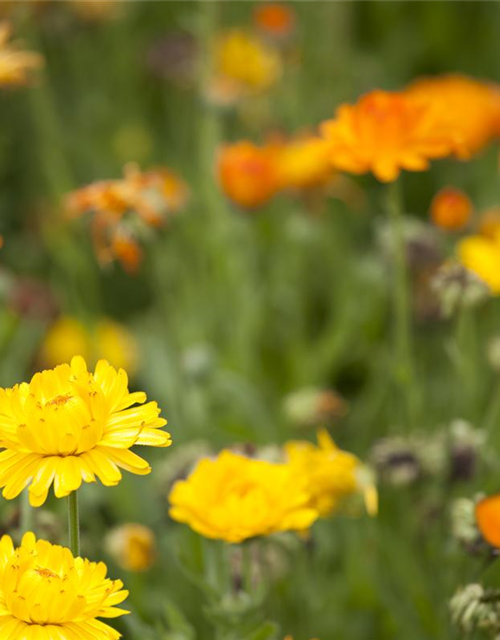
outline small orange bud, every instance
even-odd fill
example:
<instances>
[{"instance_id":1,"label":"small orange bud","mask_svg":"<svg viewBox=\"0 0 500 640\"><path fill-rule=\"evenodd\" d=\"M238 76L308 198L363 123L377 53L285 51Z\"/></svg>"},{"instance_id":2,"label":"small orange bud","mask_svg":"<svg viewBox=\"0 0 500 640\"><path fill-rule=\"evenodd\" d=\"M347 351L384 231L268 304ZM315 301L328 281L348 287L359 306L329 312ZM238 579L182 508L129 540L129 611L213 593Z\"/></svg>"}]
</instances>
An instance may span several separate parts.
<instances>
[{"instance_id":1,"label":"small orange bud","mask_svg":"<svg viewBox=\"0 0 500 640\"><path fill-rule=\"evenodd\" d=\"M481 500L476 506L475 514L478 527L484 539L491 545L500 549L500 493Z\"/></svg>"},{"instance_id":2,"label":"small orange bud","mask_svg":"<svg viewBox=\"0 0 500 640\"><path fill-rule=\"evenodd\" d=\"M226 146L221 149L218 160L218 175L221 186L226 196L239 205L246 208L255 208L263 205L273 197L278 189L278 182L276 173L275 152L269 147L259 147L248 141L242 141L232 145Z\"/></svg>"},{"instance_id":3,"label":"small orange bud","mask_svg":"<svg viewBox=\"0 0 500 640\"><path fill-rule=\"evenodd\" d=\"M451 187L446 187L438 192L431 203L430 215L435 225L445 230L458 230L465 226L471 216L473 208L471 201L465 193L458 189Z\"/></svg>"},{"instance_id":4,"label":"small orange bud","mask_svg":"<svg viewBox=\"0 0 500 640\"><path fill-rule=\"evenodd\" d=\"M286 37L293 31L295 23L295 15L292 9L288 6L278 3L266 3L256 8L254 14L254 21L257 27L268 35L275 37Z\"/></svg>"}]
</instances>

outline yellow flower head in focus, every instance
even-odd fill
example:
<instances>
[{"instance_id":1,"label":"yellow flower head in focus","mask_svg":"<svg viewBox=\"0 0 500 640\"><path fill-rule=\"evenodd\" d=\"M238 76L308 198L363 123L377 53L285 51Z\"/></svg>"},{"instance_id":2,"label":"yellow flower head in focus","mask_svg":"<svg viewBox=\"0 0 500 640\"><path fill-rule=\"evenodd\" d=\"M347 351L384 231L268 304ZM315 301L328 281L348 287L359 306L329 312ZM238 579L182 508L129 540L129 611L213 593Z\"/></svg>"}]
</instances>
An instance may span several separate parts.
<instances>
[{"instance_id":1,"label":"yellow flower head in focus","mask_svg":"<svg viewBox=\"0 0 500 640\"><path fill-rule=\"evenodd\" d=\"M276 82L281 74L281 60L279 54L270 46L255 36L239 29L233 29L219 37L215 43L214 54L214 67L215 77L214 81L216 85L221 82L230 84L234 86L236 97L257 93L268 89Z\"/></svg>"},{"instance_id":2,"label":"yellow flower head in focus","mask_svg":"<svg viewBox=\"0 0 500 640\"><path fill-rule=\"evenodd\" d=\"M372 485L363 486L361 470L362 465L359 459L354 455L339 449L335 444L325 429L318 431L318 446L306 441L290 441L285 446L285 451L289 465L293 471L296 478L305 478L307 482L307 488L311 496L311 506L318 511L321 516L327 516L335 512L344 499L364 490L367 509L371 515L377 511L376 498L376 491Z\"/></svg>"},{"instance_id":3,"label":"yellow flower head in focus","mask_svg":"<svg viewBox=\"0 0 500 640\"><path fill-rule=\"evenodd\" d=\"M500 229L491 236L475 235L469 236L460 241L457 248L458 257L463 266L476 274L489 288L492 294L500 295Z\"/></svg>"},{"instance_id":4,"label":"yellow flower head in focus","mask_svg":"<svg viewBox=\"0 0 500 640\"><path fill-rule=\"evenodd\" d=\"M74 557L69 549L54 545L42 540L37 541L33 533L27 533L23 538L21 546L15 549L10 536L4 536L0 541L0 637L4 640L81 640L85 639L100 640L117 640L122 635L97 618L113 618L129 613L115 606L126 600L128 592L122 589L123 584L120 580L113 581L106 577L107 569L103 563L95 563L79 557Z\"/></svg>"},{"instance_id":5,"label":"yellow flower head in focus","mask_svg":"<svg viewBox=\"0 0 500 640\"><path fill-rule=\"evenodd\" d=\"M151 568L155 561L156 557L156 542L154 532L149 528L140 524L128 523L117 528L111 531L106 540L106 546L110 554L119 566L126 570L134 572L141 572L146 571Z\"/></svg>"},{"instance_id":6,"label":"yellow flower head in focus","mask_svg":"<svg viewBox=\"0 0 500 640\"><path fill-rule=\"evenodd\" d=\"M175 484L170 495L170 514L173 519L187 524L194 530L207 538L218 539L231 543L239 543L251 538L286 531L306 531L318 517L317 511L309 506L310 497L301 478L297 476L289 466L245 457L224 449L215 459L202 459L188 478Z\"/></svg>"},{"instance_id":7,"label":"yellow flower head in focus","mask_svg":"<svg viewBox=\"0 0 500 640\"><path fill-rule=\"evenodd\" d=\"M36 374L29 383L23 383L10 389L0 389L0 449L6 449L0 453L0 486L6 499L14 499L29 485L30 502L34 506L41 506L46 500L50 486L54 484L55 497L62 498L77 490L83 482L94 482L98 477L105 486L116 486L122 478L120 468L139 475L149 474L151 469L148 463L129 449L135 445L166 447L171 444L170 434L161 430L167 421L159 417L160 411L156 402L145 403L146 395L142 392L129 393L127 373L122 369L117 371L103 359L98 362L94 373L89 372L83 357L75 356L70 363Z\"/></svg>"},{"instance_id":8,"label":"yellow flower head in focus","mask_svg":"<svg viewBox=\"0 0 500 640\"><path fill-rule=\"evenodd\" d=\"M445 75L434 77L424 78L416 81L407 88L406 94L423 104L430 105L446 127L455 132L460 144L456 150L457 156L463 159L467 159L482 148L496 136L500 135L500 86L490 82L486 82L460 75Z\"/></svg>"},{"instance_id":9,"label":"yellow flower head in focus","mask_svg":"<svg viewBox=\"0 0 500 640\"><path fill-rule=\"evenodd\" d=\"M321 127L322 136L328 144L330 161L336 169L356 174L371 172L382 182L391 182L397 179L401 170L422 171L428 169L430 160L447 156L456 150L458 142L456 135L441 119L439 111L402 93L376 90L362 96L355 105L343 104L337 109L336 118L323 123Z\"/></svg>"},{"instance_id":10,"label":"yellow flower head in focus","mask_svg":"<svg viewBox=\"0 0 500 640\"><path fill-rule=\"evenodd\" d=\"M70 361L73 356L79 354L89 363L96 364L100 358L107 360L110 364L117 368L124 368L130 375L136 371L138 363L138 348L134 337L125 327L114 321L106 318L100 319L93 328L88 328L76 318L69 316L61 316L52 324L47 333L42 344L41 356L44 366L51 367Z\"/></svg>"},{"instance_id":11,"label":"yellow flower head in focus","mask_svg":"<svg viewBox=\"0 0 500 640\"><path fill-rule=\"evenodd\" d=\"M330 161L328 144L321 138L312 135L293 139L283 144L277 158L277 162L279 177L282 188L303 189L313 188L326 183L333 175L333 169Z\"/></svg>"},{"instance_id":12,"label":"yellow flower head in focus","mask_svg":"<svg viewBox=\"0 0 500 640\"><path fill-rule=\"evenodd\" d=\"M9 42L11 34L11 28L8 22L0 22L0 87L26 85L29 81L31 71L40 68L43 64L43 57L39 54L34 52L18 50L15 45Z\"/></svg>"}]
</instances>

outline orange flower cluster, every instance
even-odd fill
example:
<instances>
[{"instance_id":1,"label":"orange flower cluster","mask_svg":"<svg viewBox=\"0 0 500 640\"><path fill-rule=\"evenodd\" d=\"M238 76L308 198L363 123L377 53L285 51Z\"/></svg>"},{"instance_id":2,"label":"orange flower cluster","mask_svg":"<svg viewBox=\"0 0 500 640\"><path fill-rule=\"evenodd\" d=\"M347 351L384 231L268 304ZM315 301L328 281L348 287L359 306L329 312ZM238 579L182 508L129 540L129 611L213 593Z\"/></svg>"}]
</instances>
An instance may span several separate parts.
<instances>
[{"instance_id":1,"label":"orange flower cluster","mask_svg":"<svg viewBox=\"0 0 500 640\"><path fill-rule=\"evenodd\" d=\"M140 171L136 165L130 164L125 167L123 179L98 181L69 194L66 199L66 209L69 216L74 218L89 214L91 218L91 230L96 255L101 265L106 265L117 259L128 272L135 272L139 267L143 254L139 239L145 237L150 229L163 227L170 216L178 212L186 205L188 194L186 183L178 176L166 168L159 168L144 172Z\"/></svg>"},{"instance_id":2,"label":"orange flower cluster","mask_svg":"<svg viewBox=\"0 0 500 640\"><path fill-rule=\"evenodd\" d=\"M278 192L286 190L302 191L316 188L326 184L331 179L333 172L324 141L313 135L292 138L288 141L280 140L270 142L259 146L247 141L242 141L222 147L218 155L217 173L221 187L227 197L241 207L253 209L262 206L274 197Z\"/></svg>"}]
</instances>

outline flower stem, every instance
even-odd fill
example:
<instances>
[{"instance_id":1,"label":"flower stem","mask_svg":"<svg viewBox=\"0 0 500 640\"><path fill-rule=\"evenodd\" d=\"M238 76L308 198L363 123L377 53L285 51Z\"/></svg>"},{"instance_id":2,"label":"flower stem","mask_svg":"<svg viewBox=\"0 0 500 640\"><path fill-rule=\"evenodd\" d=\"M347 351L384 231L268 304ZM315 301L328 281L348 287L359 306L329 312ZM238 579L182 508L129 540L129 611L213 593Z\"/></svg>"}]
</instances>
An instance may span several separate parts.
<instances>
[{"instance_id":1,"label":"flower stem","mask_svg":"<svg viewBox=\"0 0 500 640\"><path fill-rule=\"evenodd\" d=\"M394 324L396 359L394 374L397 386L401 389L405 406L405 416L409 423L414 422L415 410L415 386L413 362L410 304L405 241L402 226L402 202L399 182L395 181L388 186L387 193L387 209L391 225L393 257L394 262L393 267Z\"/></svg>"},{"instance_id":2,"label":"flower stem","mask_svg":"<svg viewBox=\"0 0 500 640\"><path fill-rule=\"evenodd\" d=\"M21 533L34 532L34 510L29 501L29 493L26 489L21 496L21 503L20 510L21 508L20 525Z\"/></svg>"},{"instance_id":3,"label":"flower stem","mask_svg":"<svg viewBox=\"0 0 500 640\"><path fill-rule=\"evenodd\" d=\"M69 536L69 548L75 557L80 556L80 537L79 514L78 496L76 490L68 496L68 514Z\"/></svg>"}]
</instances>

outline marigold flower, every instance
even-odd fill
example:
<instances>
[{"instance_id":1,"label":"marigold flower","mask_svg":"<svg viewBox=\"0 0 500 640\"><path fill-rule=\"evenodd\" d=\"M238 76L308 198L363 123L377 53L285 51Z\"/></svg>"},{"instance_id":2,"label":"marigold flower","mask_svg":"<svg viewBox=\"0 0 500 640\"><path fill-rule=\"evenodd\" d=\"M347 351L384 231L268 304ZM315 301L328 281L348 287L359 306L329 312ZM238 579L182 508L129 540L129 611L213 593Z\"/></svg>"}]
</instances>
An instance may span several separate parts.
<instances>
[{"instance_id":1,"label":"marigold flower","mask_svg":"<svg viewBox=\"0 0 500 640\"><path fill-rule=\"evenodd\" d=\"M492 294L500 295L500 232L493 237L477 235L472 235L465 238L459 242L457 249L459 259L465 268L476 274L489 288Z\"/></svg>"},{"instance_id":2,"label":"marigold flower","mask_svg":"<svg viewBox=\"0 0 500 640\"><path fill-rule=\"evenodd\" d=\"M82 640L86 638L96 640L117 640L122 635L97 618L115 618L129 612L116 607L127 598L128 592L122 589L123 583L119 580L113 581L106 577L107 569L103 563L97 563L78 557L74 557L69 549L54 545L42 540L37 541L33 533L26 533L19 548L15 548L12 539L5 535L0 541L0 635L5 640Z\"/></svg>"},{"instance_id":3,"label":"marigold flower","mask_svg":"<svg viewBox=\"0 0 500 640\"><path fill-rule=\"evenodd\" d=\"M128 523L112 530L108 535L106 539L106 546L110 554L119 566L127 571L138 572L146 571L151 568L155 561L156 557L156 543L155 536L152 530L144 525L132 523Z\"/></svg>"},{"instance_id":4,"label":"marigold flower","mask_svg":"<svg viewBox=\"0 0 500 640\"><path fill-rule=\"evenodd\" d=\"M456 149L457 141L455 134L444 125L435 110L429 106L402 93L375 90L365 95L354 105L343 104L337 109L336 118L322 123L321 132L329 147L330 160L335 168L356 174L371 172L382 182L390 182L396 180L401 170L422 171L428 169L430 160L447 156Z\"/></svg>"},{"instance_id":5,"label":"marigold flower","mask_svg":"<svg viewBox=\"0 0 500 640\"><path fill-rule=\"evenodd\" d=\"M327 143L319 137L313 136L307 136L287 141L281 148L277 156L277 164L280 184L283 188L302 189L314 188L326 183L333 175L333 171L329 157L329 149Z\"/></svg>"},{"instance_id":6,"label":"marigold flower","mask_svg":"<svg viewBox=\"0 0 500 640\"><path fill-rule=\"evenodd\" d=\"M11 32L11 28L8 22L0 22L0 87L25 85L29 82L30 74L33 70L40 68L43 64L43 57L39 54L34 52L18 50L15 44L9 43Z\"/></svg>"},{"instance_id":7,"label":"marigold flower","mask_svg":"<svg viewBox=\"0 0 500 640\"><path fill-rule=\"evenodd\" d=\"M279 188L276 159L276 150L274 146L270 145L259 147L248 141L242 141L231 145L226 145L220 150L217 163L217 171L220 184L226 196L239 205L246 208L254 208L264 205L276 194Z\"/></svg>"},{"instance_id":8,"label":"marigold flower","mask_svg":"<svg viewBox=\"0 0 500 640\"><path fill-rule=\"evenodd\" d=\"M406 90L407 95L423 104L431 106L438 117L446 127L455 132L459 144L455 150L458 157L466 159L481 149L494 137L499 135L500 111L500 87L494 83L481 81L461 75L445 75L420 79L409 86Z\"/></svg>"},{"instance_id":9,"label":"marigold flower","mask_svg":"<svg viewBox=\"0 0 500 640\"><path fill-rule=\"evenodd\" d=\"M462 228L469 220L473 210L472 202L464 192L458 189L451 187L447 187L442 189L437 193L432 202L430 212L433 223L445 230L457 230Z\"/></svg>"},{"instance_id":10,"label":"marigold flower","mask_svg":"<svg viewBox=\"0 0 500 640\"><path fill-rule=\"evenodd\" d=\"M110 319L106 318L99 319L93 326L87 327L76 318L69 316L60 316L50 327L43 341L41 352L42 363L47 367L54 367L69 361L75 355L79 354L89 363L95 364L101 358L106 360L116 368L124 368L130 375L136 371L138 362L138 350L136 342L133 336L125 327Z\"/></svg>"},{"instance_id":11,"label":"marigold flower","mask_svg":"<svg viewBox=\"0 0 500 640\"><path fill-rule=\"evenodd\" d=\"M293 32L295 25L295 14L291 7L281 3L262 3L257 6L254 11L254 23L264 34L276 38L285 38Z\"/></svg>"},{"instance_id":12,"label":"marigold flower","mask_svg":"<svg viewBox=\"0 0 500 640\"><path fill-rule=\"evenodd\" d=\"M6 449L0 453L0 486L6 499L14 499L29 485L30 503L35 507L43 505L53 483L56 497L62 498L77 490L83 482L94 482L98 477L105 486L116 486L122 478L120 468L139 475L150 474L151 468L147 462L130 450L135 445L165 447L171 444L170 434L161 430L167 421L159 417L160 411L155 401L145 404L146 396L143 392L128 393L128 374L122 369L117 371L103 359L98 362L94 373L89 372L83 357L76 356L67 364L35 374L29 383L23 383L10 389L0 389L0 449Z\"/></svg>"},{"instance_id":13,"label":"marigold flower","mask_svg":"<svg viewBox=\"0 0 500 640\"><path fill-rule=\"evenodd\" d=\"M476 506L475 511L476 521L479 529L484 539L493 547L500 548L500 494L496 494L485 498L479 501Z\"/></svg>"},{"instance_id":14,"label":"marigold flower","mask_svg":"<svg viewBox=\"0 0 500 640\"><path fill-rule=\"evenodd\" d=\"M253 459L224 450L214 459L201 459L187 480L176 482L170 494L170 514L173 519L187 524L195 531L208 538L219 539L231 543L238 543L257 536L264 536L283 531L303 531L308 529L318 517L317 511L309 505L310 497L301 477L297 477L289 465Z\"/></svg>"},{"instance_id":15,"label":"marigold flower","mask_svg":"<svg viewBox=\"0 0 500 640\"><path fill-rule=\"evenodd\" d=\"M290 441L285 446L285 451L289 465L297 478L305 478L307 482L307 488L310 494L310 506L318 511L321 516L327 516L336 511L345 498L361 491L365 492L365 500L370 512L376 512L376 493L372 484L363 488L361 472L362 465L359 459L354 455L339 449L335 444L325 429L318 431L318 446L306 441Z\"/></svg>"}]
</instances>

